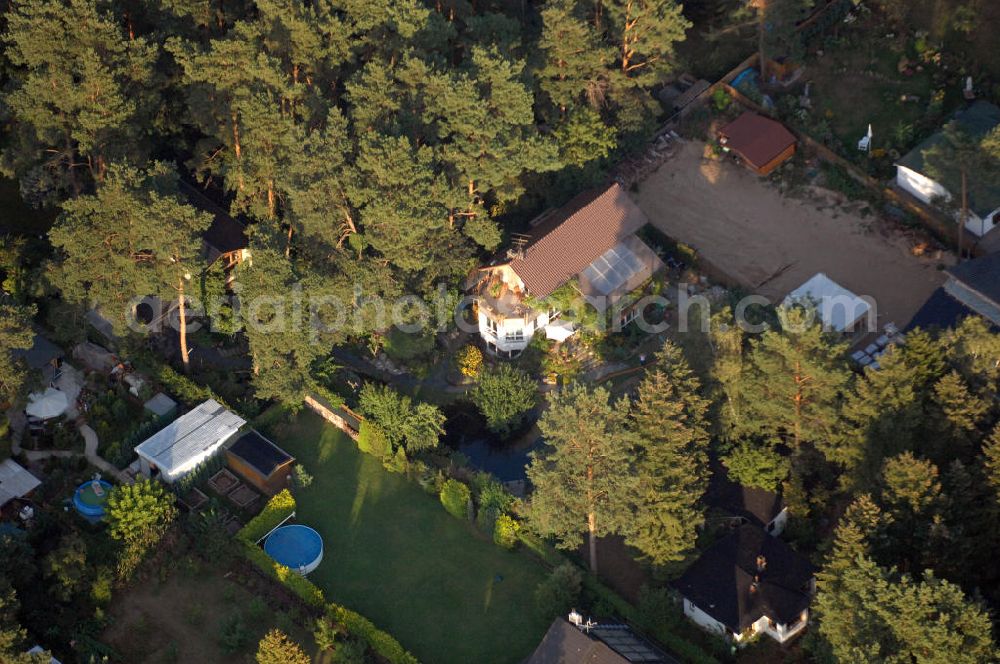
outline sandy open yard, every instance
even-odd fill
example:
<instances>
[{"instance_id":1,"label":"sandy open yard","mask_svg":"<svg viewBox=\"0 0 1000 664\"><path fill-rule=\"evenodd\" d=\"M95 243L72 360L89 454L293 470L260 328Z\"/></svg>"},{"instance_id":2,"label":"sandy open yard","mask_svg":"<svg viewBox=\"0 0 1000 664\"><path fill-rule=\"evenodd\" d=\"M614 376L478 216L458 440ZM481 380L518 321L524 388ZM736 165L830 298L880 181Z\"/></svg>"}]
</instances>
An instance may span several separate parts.
<instances>
[{"instance_id":1,"label":"sandy open yard","mask_svg":"<svg viewBox=\"0 0 1000 664\"><path fill-rule=\"evenodd\" d=\"M911 251L912 241L900 233L887 229L870 214L868 219L822 200L799 200L787 197L749 171L727 160L721 161L706 155L706 146L699 142L686 142L674 157L639 185L638 202L655 226L672 238L691 246L712 266L732 281L775 302L820 271L859 295L869 295L876 299L879 325L892 321L902 328L946 277L937 267L940 262L951 264L953 257L915 257Z\"/></svg>"}]
</instances>

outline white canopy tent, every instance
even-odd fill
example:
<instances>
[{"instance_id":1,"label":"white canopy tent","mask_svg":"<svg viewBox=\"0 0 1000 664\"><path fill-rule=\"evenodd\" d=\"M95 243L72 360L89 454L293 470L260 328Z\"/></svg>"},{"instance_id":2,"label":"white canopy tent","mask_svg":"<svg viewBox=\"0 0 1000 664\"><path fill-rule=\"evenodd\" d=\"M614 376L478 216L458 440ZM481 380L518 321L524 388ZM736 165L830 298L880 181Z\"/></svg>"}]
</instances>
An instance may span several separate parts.
<instances>
[{"instance_id":1,"label":"white canopy tent","mask_svg":"<svg viewBox=\"0 0 1000 664\"><path fill-rule=\"evenodd\" d=\"M69 407L69 400L67 395L63 392L57 389L50 387L41 393L33 393L29 395L29 403L25 410L28 415L41 420L45 420L60 416L66 412Z\"/></svg>"},{"instance_id":2,"label":"white canopy tent","mask_svg":"<svg viewBox=\"0 0 1000 664\"><path fill-rule=\"evenodd\" d=\"M545 330L547 339L553 340L560 343L564 341L574 334L576 329L572 323L563 321L556 321L546 325Z\"/></svg>"},{"instance_id":3,"label":"white canopy tent","mask_svg":"<svg viewBox=\"0 0 1000 664\"><path fill-rule=\"evenodd\" d=\"M814 307L824 327L841 333L854 331L858 323L870 313L872 307L868 301L848 290L821 272L817 274L787 295L783 302L784 306L803 305Z\"/></svg>"}]
</instances>

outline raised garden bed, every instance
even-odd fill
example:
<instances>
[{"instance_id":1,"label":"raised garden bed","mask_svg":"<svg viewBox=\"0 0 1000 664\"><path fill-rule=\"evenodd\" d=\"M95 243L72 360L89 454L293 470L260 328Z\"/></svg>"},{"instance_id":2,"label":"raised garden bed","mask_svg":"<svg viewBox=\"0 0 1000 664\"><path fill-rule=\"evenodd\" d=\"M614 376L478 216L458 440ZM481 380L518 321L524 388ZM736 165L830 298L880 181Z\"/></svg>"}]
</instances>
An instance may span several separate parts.
<instances>
[{"instance_id":1,"label":"raised garden bed","mask_svg":"<svg viewBox=\"0 0 1000 664\"><path fill-rule=\"evenodd\" d=\"M211 489L222 496L226 496L240 485L241 483L235 475L227 469L223 468L216 473L208 480L208 484Z\"/></svg>"},{"instance_id":2,"label":"raised garden bed","mask_svg":"<svg viewBox=\"0 0 1000 664\"><path fill-rule=\"evenodd\" d=\"M180 499L181 502L189 511L194 512L202 508L209 500L208 496L198 488L193 487Z\"/></svg>"},{"instance_id":3,"label":"raised garden bed","mask_svg":"<svg viewBox=\"0 0 1000 664\"><path fill-rule=\"evenodd\" d=\"M245 485L240 485L229 493L227 497L241 509L247 509L258 499L259 495L256 491Z\"/></svg>"}]
</instances>

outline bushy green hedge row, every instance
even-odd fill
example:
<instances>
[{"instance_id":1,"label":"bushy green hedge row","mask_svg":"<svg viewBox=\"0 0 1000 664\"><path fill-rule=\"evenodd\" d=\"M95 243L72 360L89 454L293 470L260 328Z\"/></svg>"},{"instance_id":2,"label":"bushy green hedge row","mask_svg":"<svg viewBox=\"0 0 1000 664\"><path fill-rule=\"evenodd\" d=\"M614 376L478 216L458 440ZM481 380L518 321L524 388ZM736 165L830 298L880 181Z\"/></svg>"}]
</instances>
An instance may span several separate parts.
<instances>
[{"instance_id":1,"label":"bushy green hedge row","mask_svg":"<svg viewBox=\"0 0 1000 664\"><path fill-rule=\"evenodd\" d=\"M278 581L306 603L311 606L321 608L326 605L322 590L302 575L276 562L262 549L252 542L242 541L241 543L245 556L266 574Z\"/></svg>"},{"instance_id":2,"label":"bushy green hedge row","mask_svg":"<svg viewBox=\"0 0 1000 664\"><path fill-rule=\"evenodd\" d=\"M284 489L269 500L262 511L241 529L237 537L250 544L254 544L294 513L296 508L296 503L294 498L288 490Z\"/></svg>"},{"instance_id":3,"label":"bushy green hedge row","mask_svg":"<svg viewBox=\"0 0 1000 664\"><path fill-rule=\"evenodd\" d=\"M260 514L243 527L237 536L245 556L262 571L282 584L308 605L319 608L325 607L328 615L339 624L344 626L350 634L364 641L382 659L391 664L419 664L418 660L401 645L393 636L378 628L367 618L345 607L332 603L327 603L322 590L301 574L276 562L255 543L296 510L295 498L285 489L271 499Z\"/></svg>"},{"instance_id":4,"label":"bushy green hedge row","mask_svg":"<svg viewBox=\"0 0 1000 664\"><path fill-rule=\"evenodd\" d=\"M331 604L329 608L328 615L347 629L348 633L363 640L379 655L391 664L419 664L417 658L403 648L399 642L389 634L378 628L369 620L356 612L339 605Z\"/></svg>"}]
</instances>

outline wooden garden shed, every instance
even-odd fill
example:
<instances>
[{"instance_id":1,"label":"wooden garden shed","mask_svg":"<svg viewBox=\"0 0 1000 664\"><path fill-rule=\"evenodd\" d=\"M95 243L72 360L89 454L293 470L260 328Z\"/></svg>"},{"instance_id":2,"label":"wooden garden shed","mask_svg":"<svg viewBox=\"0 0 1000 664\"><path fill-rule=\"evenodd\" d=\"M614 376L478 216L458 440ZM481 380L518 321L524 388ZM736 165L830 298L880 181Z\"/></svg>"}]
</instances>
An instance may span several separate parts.
<instances>
[{"instance_id":1,"label":"wooden garden shed","mask_svg":"<svg viewBox=\"0 0 1000 664\"><path fill-rule=\"evenodd\" d=\"M781 123L753 112L748 111L719 130L719 140L724 150L736 154L744 164L759 175L766 176L794 155L797 141L793 134Z\"/></svg>"},{"instance_id":2,"label":"wooden garden shed","mask_svg":"<svg viewBox=\"0 0 1000 664\"><path fill-rule=\"evenodd\" d=\"M265 494L272 496L288 486L289 477L295 459L275 444L256 431L251 430L245 433L230 446L226 452L228 466L247 482Z\"/></svg>"}]
</instances>

